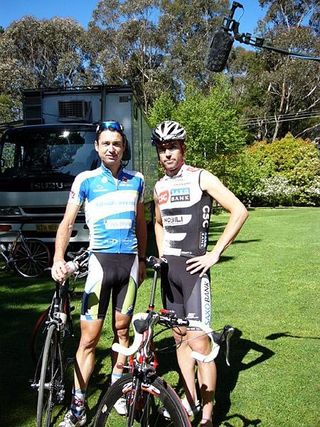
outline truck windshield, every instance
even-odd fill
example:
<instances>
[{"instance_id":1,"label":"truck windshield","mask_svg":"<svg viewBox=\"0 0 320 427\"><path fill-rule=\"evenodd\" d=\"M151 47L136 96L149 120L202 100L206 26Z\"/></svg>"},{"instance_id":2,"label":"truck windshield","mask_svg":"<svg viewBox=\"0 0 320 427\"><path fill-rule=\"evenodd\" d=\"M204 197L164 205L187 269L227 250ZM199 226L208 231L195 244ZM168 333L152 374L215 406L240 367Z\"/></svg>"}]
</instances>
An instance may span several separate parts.
<instances>
[{"instance_id":1,"label":"truck windshield","mask_svg":"<svg viewBox=\"0 0 320 427\"><path fill-rule=\"evenodd\" d=\"M96 168L98 164L98 157L94 148L95 130L75 130L66 128L62 129L45 128L29 129L18 128L6 133L3 137L0 152L1 163L0 178L2 181L10 179L18 179L28 180L28 178L39 181L46 178L58 178L65 182L72 181L77 174L83 171Z\"/></svg>"}]
</instances>

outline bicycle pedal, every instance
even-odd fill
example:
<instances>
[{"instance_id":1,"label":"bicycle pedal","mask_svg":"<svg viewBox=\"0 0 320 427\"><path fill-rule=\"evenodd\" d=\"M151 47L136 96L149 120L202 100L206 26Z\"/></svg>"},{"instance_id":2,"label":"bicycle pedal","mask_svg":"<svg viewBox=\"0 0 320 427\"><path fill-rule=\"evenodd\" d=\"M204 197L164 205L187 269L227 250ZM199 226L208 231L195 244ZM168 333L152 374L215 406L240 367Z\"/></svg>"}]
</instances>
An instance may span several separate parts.
<instances>
[{"instance_id":1,"label":"bicycle pedal","mask_svg":"<svg viewBox=\"0 0 320 427\"><path fill-rule=\"evenodd\" d=\"M165 407L160 407L162 408L158 408L158 412L165 420L169 420L171 419L170 415L166 409Z\"/></svg>"},{"instance_id":2,"label":"bicycle pedal","mask_svg":"<svg viewBox=\"0 0 320 427\"><path fill-rule=\"evenodd\" d=\"M30 384L30 387L34 390L38 390L39 386L39 383L35 383L33 380L29 380Z\"/></svg>"}]
</instances>

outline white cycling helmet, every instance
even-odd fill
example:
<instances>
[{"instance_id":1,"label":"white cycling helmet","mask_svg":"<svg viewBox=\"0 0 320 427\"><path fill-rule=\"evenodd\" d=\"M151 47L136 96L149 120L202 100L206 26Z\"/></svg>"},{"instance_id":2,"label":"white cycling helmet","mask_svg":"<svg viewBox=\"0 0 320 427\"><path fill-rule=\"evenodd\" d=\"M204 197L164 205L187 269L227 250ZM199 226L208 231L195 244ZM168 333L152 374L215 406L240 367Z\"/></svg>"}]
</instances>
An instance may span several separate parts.
<instances>
[{"instance_id":1,"label":"white cycling helmet","mask_svg":"<svg viewBox=\"0 0 320 427\"><path fill-rule=\"evenodd\" d=\"M153 130L152 135L152 144L155 145L164 143L168 141L177 140L185 141L186 137L186 131L178 122L166 120L161 123Z\"/></svg>"}]
</instances>

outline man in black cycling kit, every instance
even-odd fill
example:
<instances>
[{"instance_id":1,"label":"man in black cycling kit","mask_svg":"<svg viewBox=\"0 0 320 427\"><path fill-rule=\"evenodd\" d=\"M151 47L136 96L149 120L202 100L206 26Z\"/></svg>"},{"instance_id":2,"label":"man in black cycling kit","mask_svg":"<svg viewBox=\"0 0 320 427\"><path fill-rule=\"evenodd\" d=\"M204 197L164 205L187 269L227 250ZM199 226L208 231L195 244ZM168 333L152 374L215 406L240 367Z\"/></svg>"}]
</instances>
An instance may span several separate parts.
<instances>
[{"instance_id":1,"label":"man in black cycling kit","mask_svg":"<svg viewBox=\"0 0 320 427\"><path fill-rule=\"evenodd\" d=\"M172 121L164 121L155 128L152 135L152 143L156 146L160 163L164 168L166 175L156 183L154 193L156 212L155 232L159 255L167 259L167 271L162 282L163 300L165 307L176 312L178 316L199 320L210 326L211 313L210 267L217 263L222 253L232 242L240 230L248 215L246 208L231 191L226 188L217 177L205 170L186 165L184 161L186 134L185 130L179 123ZM206 355L210 352L209 339L197 331L187 330L184 341L177 348L177 357L182 376L186 396L182 401L190 416L200 410L200 404L197 397L195 381L195 362L191 355L192 350ZM216 382L216 368L214 362L198 362L198 380L200 388L202 404L202 416L201 425L212 426L213 401ZM208 232L213 198L230 213L229 221L212 251L207 252ZM181 342L181 333L173 332L177 343Z\"/></svg>"},{"instance_id":2,"label":"man in black cycling kit","mask_svg":"<svg viewBox=\"0 0 320 427\"><path fill-rule=\"evenodd\" d=\"M52 267L52 277L57 281L63 281L68 273L64 256L71 234L74 222L81 206L85 203L85 212L90 238L90 253L88 274L82 299L81 320L81 337L76 356L74 389L70 409L59 427L71 427L82 426L86 424L85 403L85 395L89 379L94 368L95 349L99 339L109 302L112 298L112 325L115 336L114 340L127 347L129 343L129 327L134 307L138 286L145 278L146 227L144 215L143 195L144 191L144 177L138 172L123 169L122 162L128 149L128 143L121 124L115 121L103 122L97 127L95 148L101 160L101 166L95 170L82 172L76 177L72 186L65 214L57 232L55 247L54 263ZM125 357L119 354L115 359L111 379L112 383L122 375L122 370L116 363L125 363ZM126 400L121 398L116 402L115 409L123 416L126 412Z\"/></svg>"}]
</instances>

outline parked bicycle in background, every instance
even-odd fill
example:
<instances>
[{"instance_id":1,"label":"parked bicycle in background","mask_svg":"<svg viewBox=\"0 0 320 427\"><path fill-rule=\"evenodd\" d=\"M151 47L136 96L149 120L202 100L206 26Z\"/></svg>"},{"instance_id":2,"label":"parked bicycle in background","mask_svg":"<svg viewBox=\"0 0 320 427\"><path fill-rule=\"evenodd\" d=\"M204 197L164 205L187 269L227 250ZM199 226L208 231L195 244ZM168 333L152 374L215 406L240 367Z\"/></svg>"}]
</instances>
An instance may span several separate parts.
<instances>
[{"instance_id":1,"label":"parked bicycle in background","mask_svg":"<svg viewBox=\"0 0 320 427\"><path fill-rule=\"evenodd\" d=\"M40 276L45 270L49 268L51 261L51 256L50 251L46 244L41 241L42 240L31 238L26 238L23 233L22 229L24 224L22 224L18 231L16 236L12 242L5 244L0 242L0 271L14 271L24 278L35 278ZM0 232L10 232L11 225L6 224L0 224Z\"/></svg>"}]
</instances>

